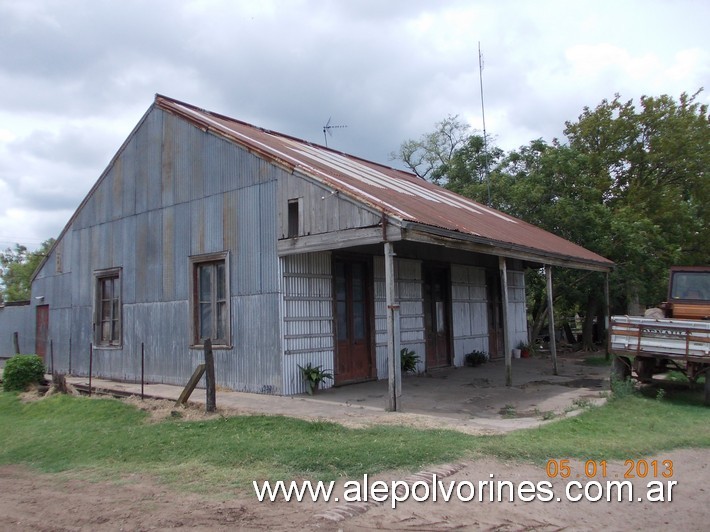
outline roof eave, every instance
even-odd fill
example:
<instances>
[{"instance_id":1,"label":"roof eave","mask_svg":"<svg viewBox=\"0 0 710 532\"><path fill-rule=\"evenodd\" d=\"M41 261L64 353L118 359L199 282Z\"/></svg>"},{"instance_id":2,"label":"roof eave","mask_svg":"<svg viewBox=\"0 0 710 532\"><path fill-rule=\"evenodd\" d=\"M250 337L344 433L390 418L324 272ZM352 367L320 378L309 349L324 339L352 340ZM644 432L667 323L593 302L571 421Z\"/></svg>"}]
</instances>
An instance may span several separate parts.
<instances>
[{"instance_id":1,"label":"roof eave","mask_svg":"<svg viewBox=\"0 0 710 532\"><path fill-rule=\"evenodd\" d=\"M402 228L404 233L403 238L405 240L445 244L449 246L462 248L477 252L554 266L593 271L608 272L614 268L614 263L601 257L599 261L555 253L505 242L501 242L464 233L410 221L402 221ZM460 246L451 246L453 242L459 242ZM431 241L431 239L439 240L439 242Z\"/></svg>"}]
</instances>

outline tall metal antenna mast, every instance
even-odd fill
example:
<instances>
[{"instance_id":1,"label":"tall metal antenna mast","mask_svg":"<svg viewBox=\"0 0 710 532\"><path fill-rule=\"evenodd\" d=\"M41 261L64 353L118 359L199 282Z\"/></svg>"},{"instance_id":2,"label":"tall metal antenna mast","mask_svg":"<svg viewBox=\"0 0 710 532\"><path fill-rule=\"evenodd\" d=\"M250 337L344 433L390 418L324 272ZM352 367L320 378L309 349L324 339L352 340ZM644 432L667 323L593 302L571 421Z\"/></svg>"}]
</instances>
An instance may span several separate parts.
<instances>
[{"instance_id":1,"label":"tall metal antenna mast","mask_svg":"<svg viewBox=\"0 0 710 532\"><path fill-rule=\"evenodd\" d=\"M487 139L485 117L484 96L482 75L483 67L483 57L481 51L480 40L478 43L479 67L480 93L481 97L482 118L483 128L484 152L485 177L487 185L488 203L487 203L489 207L491 204L491 191L490 186L489 165L487 145Z\"/></svg>"},{"instance_id":2,"label":"tall metal antenna mast","mask_svg":"<svg viewBox=\"0 0 710 532\"><path fill-rule=\"evenodd\" d=\"M327 139L327 135L333 136L332 135L331 129L344 128L349 127L346 125L331 125L331 121L332 117L329 117L328 121L327 121L326 125L323 126L323 131L325 142L325 146L328 147Z\"/></svg>"}]
</instances>

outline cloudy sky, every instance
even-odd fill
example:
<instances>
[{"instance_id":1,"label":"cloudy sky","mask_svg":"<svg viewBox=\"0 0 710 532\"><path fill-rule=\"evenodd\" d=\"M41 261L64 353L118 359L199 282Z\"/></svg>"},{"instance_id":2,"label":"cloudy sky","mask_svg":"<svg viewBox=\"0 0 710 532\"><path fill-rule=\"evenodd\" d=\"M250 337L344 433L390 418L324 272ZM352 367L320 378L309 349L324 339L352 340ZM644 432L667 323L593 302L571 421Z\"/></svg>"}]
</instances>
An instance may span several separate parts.
<instances>
[{"instance_id":1,"label":"cloudy sky","mask_svg":"<svg viewBox=\"0 0 710 532\"><path fill-rule=\"evenodd\" d=\"M0 249L18 242L33 248L48 237L55 237L158 93L270 129L322 144L324 123L347 125L328 138L329 147L397 167L388 157L404 140L421 136L447 115L458 115L477 129L482 127L477 43L482 46L486 127L499 146L509 151L540 137L548 141L561 136L565 120L576 120L583 108L620 93L624 100L649 95L692 93L705 86L700 100L710 104L710 3L705 0L519 1L493 0L193 0L0 0Z\"/></svg>"}]
</instances>

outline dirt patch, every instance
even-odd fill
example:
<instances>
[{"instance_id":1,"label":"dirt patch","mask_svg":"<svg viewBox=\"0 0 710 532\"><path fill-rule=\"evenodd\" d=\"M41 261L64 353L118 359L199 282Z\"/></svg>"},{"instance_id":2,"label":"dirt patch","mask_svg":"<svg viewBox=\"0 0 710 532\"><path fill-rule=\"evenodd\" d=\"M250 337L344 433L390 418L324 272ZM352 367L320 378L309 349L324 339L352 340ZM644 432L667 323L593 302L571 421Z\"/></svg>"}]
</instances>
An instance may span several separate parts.
<instances>
[{"instance_id":1,"label":"dirt patch","mask_svg":"<svg viewBox=\"0 0 710 532\"><path fill-rule=\"evenodd\" d=\"M228 413L222 410L212 413L207 413L204 406L192 403L188 403L184 406L178 405L173 401L161 399L154 399L148 398L142 399L138 396L131 396L121 400L148 414L150 422L159 422L167 419L190 420L202 420L222 417L228 414L233 416L242 414L237 411L232 411Z\"/></svg>"},{"instance_id":2,"label":"dirt patch","mask_svg":"<svg viewBox=\"0 0 710 532\"><path fill-rule=\"evenodd\" d=\"M110 530L147 530L180 528L206 530L282 530L305 529L338 530L439 530L466 529L506 531L511 530L624 530L659 529L704 530L710 513L707 507L710 449L692 449L667 452L646 460L672 460L674 468L672 480L678 481L672 492L672 502L573 502L563 501L465 502L455 501L401 502L394 511L389 503L367 505L367 511L353 515L343 511L343 502L259 503L252 492L235 492L232 498L218 500L208 496L181 492L141 475L128 475L112 481L85 481L76 473L57 475L38 474L22 466L0 466L0 512L3 528L19 531ZM444 481L477 483L491 478L519 483L525 480L535 483L548 480L544 467L483 458L467 464ZM627 468L623 461L608 462L606 478L599 475L593 479L602 482L623 476ZM572 478L585 481L583 462L571 461ZM633 479L635 494L646 493L646 484L655 478ZM566 481L557 480L552 483L555 496L563 495ZM389 473L376 476L387 481L405 478L402 473ZM338 483L335 492L342 495L344 480ZM316 516L324 514L336 517L339 521ZM431 475L432 468L422 476Z\"/></svg>"}]
</instances>

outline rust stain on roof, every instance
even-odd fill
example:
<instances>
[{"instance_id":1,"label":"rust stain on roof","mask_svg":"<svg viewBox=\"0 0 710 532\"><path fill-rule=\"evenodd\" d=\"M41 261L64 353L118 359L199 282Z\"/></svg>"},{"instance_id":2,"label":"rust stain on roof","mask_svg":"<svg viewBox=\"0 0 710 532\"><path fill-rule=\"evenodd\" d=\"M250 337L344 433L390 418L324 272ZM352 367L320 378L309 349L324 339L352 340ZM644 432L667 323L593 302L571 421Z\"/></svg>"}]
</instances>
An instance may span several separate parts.
<instances>
[{"instance_id":1,"label":"rust stain on roof","mask_svg":"<svg viewBox=\"0 0 710 532\"><path fill-rule=\"evenodd\" d=\"M419 178L412 173L392 168L272 131L267 130L172 99L157 94L156 105L165 110L179 115L205 129L210 130L291 171L297 171L351 196L401 221L417 223L471 236L483 242L523 249L536 254L551 255L594 264L607 268L613 266L612 262L601 256L556 235Z\"/></svg>"}]
</instances>

